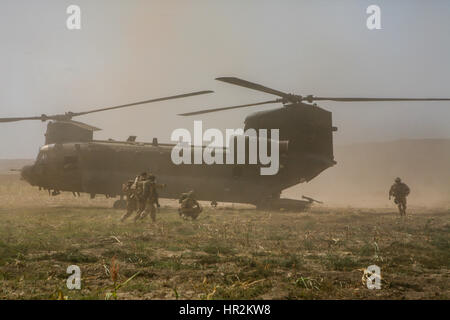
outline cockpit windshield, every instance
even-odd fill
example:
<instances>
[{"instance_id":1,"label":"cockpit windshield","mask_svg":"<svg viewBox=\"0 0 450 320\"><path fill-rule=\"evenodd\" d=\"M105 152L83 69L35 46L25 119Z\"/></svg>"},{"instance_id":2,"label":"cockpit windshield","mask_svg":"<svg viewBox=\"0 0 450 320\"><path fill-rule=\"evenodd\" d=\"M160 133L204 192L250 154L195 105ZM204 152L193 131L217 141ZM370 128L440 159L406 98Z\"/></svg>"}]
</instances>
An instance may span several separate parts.
<instances>
[{"instance_id":1,"label":"cockpit windshield","mask_svg":"<svg viewBox=\"0 0 450 320\"><path fill-rule=\"evenodd\" d=\"M40 148L40 150L36 160L36 163L43 163L47 162L49 150L50 152L54 147L54 145L52 144L48 145L46 145Z\"/></svg>"},{"instance_id":2,"label":"cockpit windshield","mask_svg":"<svg viewBox=\"0 0 450 320\"><path fill-rule=\"evenodd\" d=\"M47 161L48 155L48 151L46 150L41 150L38 155L36 161L36 163L45 163Z\"/></svg>"}]
</instances>

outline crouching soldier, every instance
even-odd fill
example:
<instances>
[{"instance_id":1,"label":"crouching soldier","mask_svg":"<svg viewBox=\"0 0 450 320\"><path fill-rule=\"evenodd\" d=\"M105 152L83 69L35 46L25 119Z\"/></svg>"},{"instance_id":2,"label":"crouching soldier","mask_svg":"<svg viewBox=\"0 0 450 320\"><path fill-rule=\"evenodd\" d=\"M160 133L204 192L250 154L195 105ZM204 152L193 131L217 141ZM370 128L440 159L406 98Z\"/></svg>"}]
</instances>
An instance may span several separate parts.
<instances>
[{"instance_id":1,"label":"crouching soldier","mask_svg":"<svg viewBox=\"0 0 450 320\"><path fill-rule=\"evenodd\" d=\"M178 210L179 211L179 215L184 218L188 218L188 217L194 220L197 218L202 211L202 209L200 205L196 199L195 200L195 195L193 191L189 191L188 193L183 193L180 198L179 201L180 206Z\"/></svg>"}]
</instances>

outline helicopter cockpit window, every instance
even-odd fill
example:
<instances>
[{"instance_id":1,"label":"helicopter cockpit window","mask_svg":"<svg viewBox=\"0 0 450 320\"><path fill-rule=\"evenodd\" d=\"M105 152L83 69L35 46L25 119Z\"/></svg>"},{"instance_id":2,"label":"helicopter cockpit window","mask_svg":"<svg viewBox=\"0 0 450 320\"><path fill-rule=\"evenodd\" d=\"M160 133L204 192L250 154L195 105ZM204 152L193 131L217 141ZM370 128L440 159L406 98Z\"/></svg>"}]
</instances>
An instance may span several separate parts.
<instances>
[{"instance_id":1,"label":"helicopter cockpit window","mask_svg":"<svg viewBox=\"0 0 450 320\"><path fill-rule=\"evenodd\" d=\"M37 163L45 163L47 160L48 156L47 152L43 151L39 152L39 153L37 157L36 162Z\"/></svg>"}]
</instances>

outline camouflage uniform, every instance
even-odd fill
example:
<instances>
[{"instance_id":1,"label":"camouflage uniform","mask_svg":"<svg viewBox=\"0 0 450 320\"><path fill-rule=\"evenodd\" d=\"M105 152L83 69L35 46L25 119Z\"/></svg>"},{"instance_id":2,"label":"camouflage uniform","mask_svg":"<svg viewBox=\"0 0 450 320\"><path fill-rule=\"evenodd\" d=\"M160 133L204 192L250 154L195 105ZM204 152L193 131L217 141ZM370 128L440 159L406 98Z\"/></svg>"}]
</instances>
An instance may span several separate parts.
<instances>
[{"instance_id":1,"label":"camouflage uniform","mask_svg":"<svg viewBox=\"0 0 450 320\"><path fill-rule=\"evenodd\" d=\"M138 213L135 218L136 221L139 217L140 201L140 196L141 196L139 188L141 181L147 180L147 173L144 172L140 175L136 176L135 180L129 180L127 183L122 185L122 192L126 195L127 203L127 212L122 216L121 220L122 222L126 219L135 211Z\"/></svg>"},{"instance_id":2,"label":"camouflage uniform","mask_svg":"<svg viewBox=\"0 0 450 320\"><path fill-rule=\"evenodd\" d=\"M395 204L397 204L399 210L400 216L402 216L406 215L406 202L407 204L406 197L409 195L410 191L409 187L404 183L403 182L402 183L400 178L396 178L395 182L391 187L389 193L389 198L390 200L393 195Z\"/></svg>"},{"instance_id":3,"label":"camouflage uniform","mask_svg":"<svg viewBox=\"0 0 450 320\"><path fill-rule=\"evenodd\" d=\"M127 207L127 212L122 216L121 220L122 222L129 217L132 213L138 209L138 202L134 191L132 187L135 182L134 180L129 180L128 182L122 185L122 190L125 195L126 195Z\"/></svg>"},{"instance_id":4,"label":"camouflage uniform","mask_svg":"<svg viewBox=\"0 0 450 320\"><path fill-rule=\"evenodd\" d=\"M202 209L200 205L196 199L194 194L192 190L188 193L183 193L179 199L180 207L178 210L179 211L179 215L184 218L190 217L191 219L195 220L202 211Z\"/></svg>"},{"instance_id":5,"label":"camouflage uniform","mask_svg":"<svg viewBox=\"0 0 450 320\"><path fill-rule=\"evenodd\" d=\"M159 202L158 196L157 189L165 187L165 185L161 185L156 183L154 176L150 175L148 179L140 182L138 190L140 191L138 215L137 215L136 219L143 219L148 216L149 212L153 222L157 221L156 220L156 207L160 207Z\"/></svg>"},{"instance_id":6,"label":"camouflage uniform","mask_svg":"<svg viewBox=\"0 0 450 320\"><path fill-rule=\"evenodd\" d=\"M157 221L156 220L156 208L155 206L156 200L154 192L155 186L154 187L154 182L149 181L151 180L147 180L142 182L142 186L143 194L140 200L139 212L138 213L138 218L141 219L145 218L150 213L153 222Z\"/></svg>"}]
</instances>

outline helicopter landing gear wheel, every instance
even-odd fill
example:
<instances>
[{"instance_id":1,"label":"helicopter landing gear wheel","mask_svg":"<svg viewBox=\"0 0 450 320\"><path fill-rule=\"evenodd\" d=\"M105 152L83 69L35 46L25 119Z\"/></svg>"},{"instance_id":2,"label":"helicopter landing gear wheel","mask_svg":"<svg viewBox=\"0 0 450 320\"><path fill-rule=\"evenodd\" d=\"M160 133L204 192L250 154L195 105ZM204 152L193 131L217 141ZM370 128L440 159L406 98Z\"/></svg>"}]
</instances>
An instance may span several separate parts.
<instances>
[{"instance_id":1,"label":"helicopter landing gear wheel","mask_svg":"<svg viewBox=\"0 0 450 320\"><path fill-rule=\"evenodd\" d=\"M117 210L123 210L127 208L127 204L126 200L116 200L113 205L113 208Z\"/></svg>"}]
</instances>

